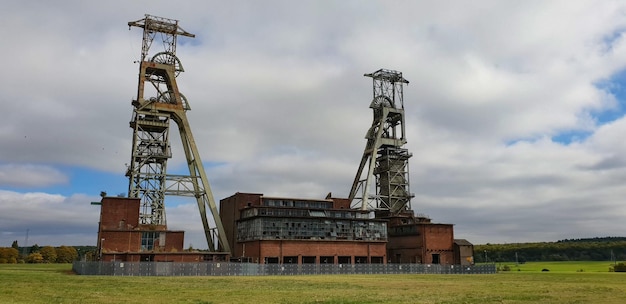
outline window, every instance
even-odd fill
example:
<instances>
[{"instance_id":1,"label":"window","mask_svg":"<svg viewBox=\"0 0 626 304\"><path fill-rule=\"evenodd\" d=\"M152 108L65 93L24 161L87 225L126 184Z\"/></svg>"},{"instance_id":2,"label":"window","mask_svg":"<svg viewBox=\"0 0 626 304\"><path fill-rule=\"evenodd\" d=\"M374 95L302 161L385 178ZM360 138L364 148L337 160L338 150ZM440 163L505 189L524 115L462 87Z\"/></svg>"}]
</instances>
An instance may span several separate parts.
<instances>
[{"instance_id":1,"label":"window","mask_svg":"<svg viewBox=\"0 0 626 304\"><path fill-rule=\"evenodd\" d=\"M315 264L316 262L316 257L314 256L303 256L302 259L302 263L305 264Z\"/></svg>"},{"instance_id":2,"label":"window","mask_svg":"<svg viewBox=\"0 0 626 304\"><path fill-rule=\"evenodd\" d=\"M325 217L326 215L324 211L312 210L310 212L310 216L315 217Z\"/></svg>"},{"instance_id":3,"label":"window","mask_svg":"<svg viewBox=\"0 0 626 304\"><path fill-rule=\"evenodd\" d=\"M141 244L141 251L149 251L154 250L155 240L159 239L160 235L159 236L159 232L144 232L142 233Z\"/></svg>"},{"instance_id":4,"label":"window","mask_svg":"<svg viewBox=\"0 0 626 304\"><path fill-rule=\"evenodd\" d=\"M338 263L341 264L352 264L352 260L351 256L339 256L338 259Z\"/></svg>"},{"instance_id":5,"label":"window","mask_svg":"<svg viewBox=\"0 0 626 304\"><path fill-rule=\"evenodd\" d=\"M332 256L321 256L320 259L320 264L334 264L334 257Z\"/></svg>"},{"instance_id":6,"label":"window","mask_svg":"<svg viewBox=\"0 0 626 304\"><path fill-rule=\"evenodd\" d=\"M381 256L372 256L371 259L371 264L383 264L383 257Z\"/></svg>"},{"instance_id":7,"label":"window","mask_svg":"<svg viewBox=\"0 0 626 304\"><path fill-rule=\"evenodd\" d=\"M278 264L279 262L279 258L277 257L265 257L265 263L268 264Z\"/></svg>"},{"instance_id":8,"label":"window","mask_svg":"<svg viewBox=\"0 0 626 304\"><path fill-rule=\"evenodd\" d=\"M296 256L287 256L283 257L283 264L298 264L298 257Z\"/></svg>"},{"instance_id":9,"label":"window","mask_svg":"<svg viewBox=\"0 0 626 304\"><path fill-rule=\"evenodd\" d=\"M355 259L355 264L367 264L368 262L368 260L366 256L356 256Z\"/></svg>"},{"instance_id":10,"label":"window","mask_svg":"<svg viewBox=\"0 0 626 304\"><path fill-rule=\"evenodd\" d=\"M440 254L432 254L432 264L440 264Z\"/></svg>"}]
</instances>

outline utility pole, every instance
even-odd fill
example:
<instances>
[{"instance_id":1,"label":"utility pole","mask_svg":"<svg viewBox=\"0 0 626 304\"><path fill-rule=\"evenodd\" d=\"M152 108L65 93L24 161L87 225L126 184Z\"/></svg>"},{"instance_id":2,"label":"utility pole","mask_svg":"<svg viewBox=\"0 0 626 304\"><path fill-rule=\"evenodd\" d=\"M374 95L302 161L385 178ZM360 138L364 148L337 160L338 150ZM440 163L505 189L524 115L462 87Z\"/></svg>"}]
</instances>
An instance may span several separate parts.
<instances>
[{"instance_id":1,"label":"utility pole","mask_svg":"<svg viewBox=\"0 0 626 304\"><path fill-rule=\"evenodd\" d=\"M26 252L28 244L29 230L28 228L26 231L25 241L22 251L22 255L25 260L26 258Z\"/></svg>"}]
</instances>

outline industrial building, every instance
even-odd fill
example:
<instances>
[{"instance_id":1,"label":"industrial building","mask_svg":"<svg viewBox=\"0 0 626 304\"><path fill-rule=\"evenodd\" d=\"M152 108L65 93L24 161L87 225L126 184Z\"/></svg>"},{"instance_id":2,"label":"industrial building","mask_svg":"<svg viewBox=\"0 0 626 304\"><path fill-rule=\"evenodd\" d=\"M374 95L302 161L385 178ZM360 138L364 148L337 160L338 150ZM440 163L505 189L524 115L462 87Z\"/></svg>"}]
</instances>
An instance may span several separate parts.
<instances>
[{"instance_id":1,"label":"industrial building","mask_svg":"<svg viewBox=\"0 0 626 304\"><path fill-rule=\"evenodd\" d=\"M176 56L176 36L195 37L178 26L177 20L147 15L142 19L127 24L144 29L136 100L132 100L133 114L130 126L133 130L133 145L126 175L129 179L128 197L103 197L102 201L94 204L100 205L100 221L98 229L98 252L101 261L165 261L190 262L227 260L265 264L379 264L393 263L472 264L472 244L465 240L454 240L454 225L434 223L426 216L416 215L412 209L409 176L409 159L413 156L404 146L407 141L405 134L403 85L409 83L398 71L383 69L365 75L373 80L373 98L370 104L373 114L372 124L366 133L366 145L354 180L347 198L335 198L329 194L324 199L268 197L258 193L237 193L220 201L219 213L186 114L191 108L188 99L179 92L176 78L184 71L181 61ZM183 249L184 232L168 230L165 209L166 195L188 196L196 199L208 247L207 252L190 252ZM167 162L172 156L169 133L172 121L177 125L189 170L187 175L167 174ZM157 36L162 39L163 50L150 55L150 49Z\"/></svg>"},{"instance_id":2,"label":"industrial building","mask_svg":"<svg viewBox=\"0 0 626 304\"><path fill-rule=\"evenodd\" d=\"M232 258L259 263L335 264L386 263L387 224L385 220L370 218L369 212L360 210L350 209L348 200L328 197L322 200L266 197L261 194L237 193L220 201L220 213L229 243L233 245Z\"/></svg>"},{"instance_id":3,"label":"industrial building","mask_svg":"<svg viewBox=\"0 0 626 304\"><path fill-rule=\"evenodd\" d=\"M220 213L228 240L233 250L232 259L260 263L337 264L380 263L409 263L473 265L473 245L465 240L454 240L452 224L432 223L430 219L423 216L415 217L409 212L397 217L385 219L372 217L369 211L349 208L349 199L334 198L329 195L323 200L266 197L262 194L244 193L237 193L220 201Z\"/></svg>"},{"instance_id":4,"label":"industrial building","mask_svg":"<svg viewBox=\"0 0 626 304\"><path fill-rule=\"evenodd\" d=\"M183 249L184 231L176 231L168 230L166 225L140 224L140 198L103 197L100 203L92 203L101 206L98 233L98 256L101 261L148 262L190 262L226 260L227 254L220 255L186 251Z\"/></svg>"}]
</instances>

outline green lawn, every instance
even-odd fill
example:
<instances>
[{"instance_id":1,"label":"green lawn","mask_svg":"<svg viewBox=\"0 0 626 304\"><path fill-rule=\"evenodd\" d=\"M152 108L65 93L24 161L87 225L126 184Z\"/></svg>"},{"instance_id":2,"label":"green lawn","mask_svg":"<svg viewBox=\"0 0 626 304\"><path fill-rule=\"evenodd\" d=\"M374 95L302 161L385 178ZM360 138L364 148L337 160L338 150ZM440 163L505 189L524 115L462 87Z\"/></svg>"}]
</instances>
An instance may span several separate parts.
<instances>
[{"instance_id":1,"label":"green lawn","mask_svg":"<svg viewBox=\"0 0 626 304\"><path fill-rule=\"evenodd\" d=\"M497 265L501 267L508 265L512 271L516 271L533 272L542 271L543 269L547 269L551 272L608 272L613 263L606 261L569 261L565 262L529 262L524 264L506 263L498 263Z\"/></svg>"},{"instance_id":2,"label":"green lawn","mask_svg":"<svg viewBox=\"0 0 626 304\"><path fill-rule=\"evenodd\" d=\"M567 265L539 263L528 263L520 266L520 271L516 270L489 275L346 275L290 276L222 277L137 277L81 276L71 274L71 265L0 265L0 303L626 303L626 273L597 272L592 270L601 268L593 262ZM550 268L551 272L542 272L537 267ZM590 269L577 273L578 267Z\"/></svg>"}]
</instances>

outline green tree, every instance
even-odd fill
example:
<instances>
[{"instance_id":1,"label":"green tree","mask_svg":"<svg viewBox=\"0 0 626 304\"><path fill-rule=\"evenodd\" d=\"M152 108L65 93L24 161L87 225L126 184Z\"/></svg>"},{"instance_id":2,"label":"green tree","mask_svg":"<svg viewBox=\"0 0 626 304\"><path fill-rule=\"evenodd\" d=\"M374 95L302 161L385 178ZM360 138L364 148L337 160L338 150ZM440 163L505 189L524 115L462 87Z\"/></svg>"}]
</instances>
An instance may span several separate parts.
<instances>
[{"instance_id":1,"label":"green tree","mask_svg":"<svg viewBox=\"0 0 626 304\"><path fill-rule=\"evenodd\" d=\"M39 252L40 248L41 249L37 244L33 244L35 245L31 246L30 251L30 253Z\"/></svg>"},{"instance_id":2,"label":"green tree","mask_svg":"<svg viewBox=\"0 0 626 304\"><path fill-rule=\"evenodd\" d=\"M44 261L44 259L41 253L37 252L36 252L29 254L26 258L26 262L29 263L43 263Z\"/></svg>"},{"instance_id":3,"label":"green tree","mask_svg":"<svg viewBox=\"0 0 626 304\"><path fill-rule=\"evenodd\" d=\"M11 247L19 251L19 247L18 242L17 240L14 240Z\"/></svg>"},{"instance_id":4,"label":"green tree","mask_svg":"<svg viewBox=\"0 0 626 304\"><path fill-rule=\"evenodd\" d=\"M58 263L71 263L75 260L77 259L78 255L77 251L74 247L66 246L61 246L57 248L56 249L57 258L56 261Z\"/></svg>"},{"instance_id":5,"label":"green tree","mask_svg":"<svg viewBox=\"0 0 626 304\"><path fill-rule=\"evenodd\" d=\"M38 252L41 254L44 263L55 263L57 259L57 255L56 250L54 247L50 246L45 246Z\"/></svg>"},{"instance_id":6,"label":"green tree","mask_svg":"<svg viewBox=\"0 0 626 304\"><path fill-rule=\"evenodd\" d=\"M8 263L13 264L17 263L17 261L19 257L19 251L14 248L11 247L7 248L0 248L0 264Z\"/></svg>"}]
</instances>

